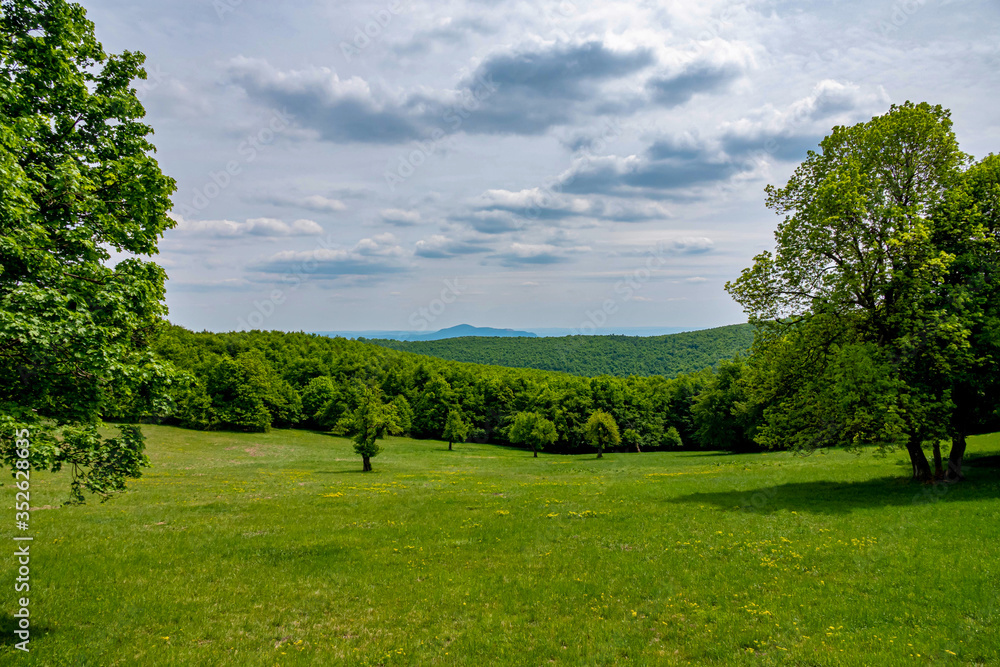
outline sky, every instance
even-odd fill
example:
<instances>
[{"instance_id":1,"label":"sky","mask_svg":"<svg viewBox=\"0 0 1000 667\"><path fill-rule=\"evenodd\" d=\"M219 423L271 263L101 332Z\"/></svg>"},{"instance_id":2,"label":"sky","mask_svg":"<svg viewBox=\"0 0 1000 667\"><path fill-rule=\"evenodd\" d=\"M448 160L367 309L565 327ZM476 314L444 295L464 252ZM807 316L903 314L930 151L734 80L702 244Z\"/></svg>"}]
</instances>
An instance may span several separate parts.
<instances>
[{"instance_id":1,"label":"sky","mask_svg":"<svg viewBox=\"0 0 1000 667\"><path fill-rule=\"evenodd\" d=\"M702 328L742 322L747 318L723 289L757 254L771 248L778 217L765 206L765 185L784 185L795 168L834 126L866 121L907 100L949 107L962 150L978 158L1000 150L1000 3L984 0L660 2L377 0L372 2L251 0L84 0L106 51L143 51L149 78L137 85L163 171L178 181L171 215L178 225L164 234L157 260L168 272L167 298L171 321L195 330L432 331L462 323L501 328L563 328L582 332L640 327Z\"/></svg>"}]
</instances>

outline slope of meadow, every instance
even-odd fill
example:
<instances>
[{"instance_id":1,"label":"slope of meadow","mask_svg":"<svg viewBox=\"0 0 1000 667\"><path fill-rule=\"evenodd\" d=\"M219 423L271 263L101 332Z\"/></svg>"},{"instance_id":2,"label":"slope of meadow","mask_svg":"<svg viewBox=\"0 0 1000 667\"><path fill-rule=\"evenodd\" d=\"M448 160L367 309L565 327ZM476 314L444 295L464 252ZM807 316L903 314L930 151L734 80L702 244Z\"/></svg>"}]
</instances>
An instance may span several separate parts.
<instances>
[{"instance_id":1,"label":"slope of meadow","mask_svg":"<svg viewBox=\"0 0 1000 667\"><path fill-rule=\"evenodd\" d=\"M391 439L368 475L346 440L304 431L231 435L146 426L153 468L124 495L106 504L59 508L68 488L65 474L32 476L32 653L14 658L10 613L5 613L0 663L56 665L453 665L624 664L823 665L1000 664L1000 568L1000 477L994 468L971 466L969 483L948 488L910 485L903 455L882 459L829 452L798 459L786 453L736 456L697 452L553 456L488 445L460 444L452 453L440 442ZM972 457L1000 454L1000 436L971 440ZM0 560L2 581L14 581L15 559ZM7 481L4 491L12 519L13 488Z\"/></svg>"}]
</instances>

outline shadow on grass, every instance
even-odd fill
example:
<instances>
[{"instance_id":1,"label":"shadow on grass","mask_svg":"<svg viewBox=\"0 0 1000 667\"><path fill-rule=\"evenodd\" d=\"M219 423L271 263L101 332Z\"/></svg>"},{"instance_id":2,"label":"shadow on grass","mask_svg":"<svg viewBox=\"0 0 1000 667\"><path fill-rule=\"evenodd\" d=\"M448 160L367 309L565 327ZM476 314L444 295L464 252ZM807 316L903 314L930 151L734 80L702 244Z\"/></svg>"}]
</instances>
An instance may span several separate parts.
<instances>
[{"instance_id":1,"label":"shadow on grass","mask_svg":"<svg viewBox=\"0 0 1000 667\"><path fill-rule=\"evenodd\" d=\"M995 470L975 469L967 470L967 480L959 484L919 484L899 475L855 482L812 481L788 483L740 491L693 493L665 500L677 504L713 505L724 510L756 512L770 514L781 510L831 515L848 514L856 510L895 506L899 507L959 501L996 500L998 496L998 483L1000 477Z\"/></svg>"},{"instance_id":2,"label":"shadow on grass","mask_svg":"<svg viewBox=\"0 0 1000 667\"><path fill-rule=\"evenodd\" d=\"M994 469L1000 469L1000 455L986 455L984 456L974 456L967 459L964 463L965 466L971 468Z\"/></svg>"},{"instance_id":3,"label":"shadow on grass","mask_svg":"<svg viewBox=\"0 0 1000 667\"><path fill-rule=\"evenodd\" d=\"M20 630L19 619L15 618L6 610L0 613L0 647L10 647L22 641L14 632ZM36 623L34 618L30 618L31 622L29 629L30 633L30 639L33 641L42 636L51 633L50 628Z\"/></svg>"}]
</instances>

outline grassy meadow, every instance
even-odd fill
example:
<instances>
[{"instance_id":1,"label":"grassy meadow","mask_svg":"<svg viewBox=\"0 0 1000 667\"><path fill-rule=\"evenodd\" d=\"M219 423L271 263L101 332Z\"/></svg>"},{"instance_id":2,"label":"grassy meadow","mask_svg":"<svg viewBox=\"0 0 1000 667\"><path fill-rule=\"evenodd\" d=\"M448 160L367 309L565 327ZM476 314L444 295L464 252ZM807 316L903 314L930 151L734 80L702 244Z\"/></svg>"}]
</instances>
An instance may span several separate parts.
<instances>
[{"instance_id":1,"label":"grassy meadow","mask_svg":"<svg viewBox=\"0 0 1000 667\"><path fill-rule=\"evenodd\" d=\"M32 476L31 654L13 651L13 619L5 611L0 663L46 665L489 665L603 664L839 665L1000 664L1000 472L986 465L968 467L970 483L949 487L911 485L905 453L879 458L830 451L803 458L787 454L733 455L694 452L557 456L479 445L390 439L368 475L346 439L298 430L242 435L146 426L152 468L123 495L107 503L61 508L68 486L65 474ZM1000 435L971 439L971 458L1000 455ZM16 560L9 555L0 561L10 611ZM3 491L12 525L14 488L6 479Z\"/></svg>"}]
</instances>

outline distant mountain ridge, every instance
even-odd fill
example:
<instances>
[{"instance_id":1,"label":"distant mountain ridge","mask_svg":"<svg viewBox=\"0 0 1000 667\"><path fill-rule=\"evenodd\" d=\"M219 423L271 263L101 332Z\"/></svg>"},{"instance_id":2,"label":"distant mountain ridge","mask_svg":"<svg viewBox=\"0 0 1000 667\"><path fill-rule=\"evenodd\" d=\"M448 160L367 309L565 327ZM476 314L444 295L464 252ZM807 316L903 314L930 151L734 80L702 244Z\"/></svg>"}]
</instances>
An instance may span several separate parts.
<instances>
[{"instance_id":1,"label":"distant mountain ridge","mask_svg":"<svg viewBox=\"0 0 1000 667\"><path fill-rule=\"evenodd\" d=\"M462 337L515 337L534 338L539 337L535 333L510 329L502 329L487 327L477 327L466 324L461 324L434 332L422 333L407 331L368 331L350 332L328 331L314 332L320 335L334 337L338 336L348 338L371 340L386 340L410 342L433 341Z\"/></svg>"},{"instance_id":2,"label":"distant mountain ridge","mask_svg":"<svg viewBox=\"0 0 1000 667\"><path fill-rule=\"evenodd\" d=\"M590 377L602 375L641 376L661 375L671 377L715 366L719 361L746 354L753 342L753 327L747 323L697 331L649 337L610 335L547 337L501 337L469 336L406 341L380 339L368 341L393 349L462 362L563 372Z\"/></svg>"},{"instance_id":3,"label":"distant mountain ridge","mask_svg":"<svg viewBox=\"0 0 1000 667\"><path fill-rule=\"evenodd\" d=\"M433 341L464 337L513 337L538 338L535 333L510 329L501 329L486 327L477 327L466 324L461 324L435 332L414 335L409 341Z\"/></svg>"}]
</instances>

